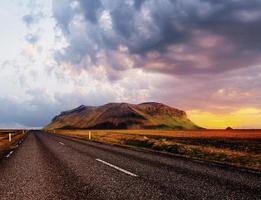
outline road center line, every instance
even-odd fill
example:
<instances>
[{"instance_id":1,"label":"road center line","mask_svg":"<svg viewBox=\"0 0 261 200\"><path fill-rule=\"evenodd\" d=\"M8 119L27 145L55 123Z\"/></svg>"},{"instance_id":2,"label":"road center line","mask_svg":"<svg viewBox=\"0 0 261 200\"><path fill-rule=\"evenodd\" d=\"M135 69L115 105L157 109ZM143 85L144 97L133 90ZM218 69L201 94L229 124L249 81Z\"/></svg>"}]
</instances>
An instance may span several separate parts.
<instances>
[{"instance_id":1,"label":"road center line","mask_svg":"<svg viewBox=\"0 0 261 200\"><path fill-rule=\"evenodd\" d=\"M107 162L100 159L96 159L96 161L100 162L111 167L120 171L134 177L138 177L138 175L132 173L126 170L116 166Z\"/></svg>"},{"instance_id":2,"label":"road center line","mask_svg":"<svg viewBox=\"0 0 261 200\"><path fill-rule=\"evenodd\" d=\"M8 155L6 155L6 158L10 157L13 152L14 151L10 151Z\"/></svg>"},{"instance_id":3,"label":"road center line","mask_svg":"<svg viewBox=\"0 0 261 200\"><path fill-rule=\"evenodd\" d=\"M59 144L64 145L66 145L64 143L60 142L59 143Z\"/></svg>"}]
</instances>

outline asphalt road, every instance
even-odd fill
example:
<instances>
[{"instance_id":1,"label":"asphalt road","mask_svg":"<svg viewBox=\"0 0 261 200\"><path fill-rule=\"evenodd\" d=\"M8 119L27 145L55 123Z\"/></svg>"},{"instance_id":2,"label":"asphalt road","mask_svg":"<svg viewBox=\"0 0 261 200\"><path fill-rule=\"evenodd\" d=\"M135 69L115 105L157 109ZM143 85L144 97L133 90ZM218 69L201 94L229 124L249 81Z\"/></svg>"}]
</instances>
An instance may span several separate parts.
<instances>
[{"instance_id":1,"label":"asphalt road","mask_svg":"<svg viewBox=\"0 0 261 200\"><path fill-rule=\"evenodd\" d=\"M187 159L155 153L135 150L72 138L48 134L43 133L39 131L31 131L22 144L10 154L9 152L0 162L0 200L45 199L66 199L70 200L75 199L147 199L191 199L195 200L204 199L248 199L252 200L257 199L261 200L261 175L257 173L252 173L235 169L217 166L206 163L202 163Z\"/></svg>"}]
</instances>

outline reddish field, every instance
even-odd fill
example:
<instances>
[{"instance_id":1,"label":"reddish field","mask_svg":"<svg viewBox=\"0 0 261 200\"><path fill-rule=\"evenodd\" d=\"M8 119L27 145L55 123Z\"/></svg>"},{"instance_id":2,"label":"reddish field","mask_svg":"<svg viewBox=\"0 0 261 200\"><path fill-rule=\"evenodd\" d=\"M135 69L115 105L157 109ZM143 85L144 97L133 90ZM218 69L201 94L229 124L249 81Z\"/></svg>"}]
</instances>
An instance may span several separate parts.
<instances>
[{"instance_id":1,"label":"reddish field","mask_svg":"<svg viewBox=\"0 0 261 200\"><path fill-rule=\"evenodd\" d=\"M261 130L56 130L56 133L71 134L84 135L88 133L90 131L94 134L125 134L144 135L160 136L175 137L208 137L229 138L257 138L261 139Z\"/></svg>"}]
</instances>

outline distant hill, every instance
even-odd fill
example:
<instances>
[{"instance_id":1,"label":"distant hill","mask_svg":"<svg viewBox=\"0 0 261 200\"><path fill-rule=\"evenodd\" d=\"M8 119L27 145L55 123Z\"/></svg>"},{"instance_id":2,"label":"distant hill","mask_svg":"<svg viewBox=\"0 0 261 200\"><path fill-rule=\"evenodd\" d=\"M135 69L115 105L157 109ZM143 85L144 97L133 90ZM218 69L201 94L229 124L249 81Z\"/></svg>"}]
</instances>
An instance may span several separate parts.
<instances>
[{"instance_id":1,"label":"distant hill","mask_svg":"<svg viewBox=\"0 0 261 200\"><path fill-rule=\"evenodd\" d=\"M152 102L148 102L135 105L136 104L122 103L112 103L106 104L102 106L86 106L82 105L72 110L62 112L61 114L53 118L51 123L46 126L45 129L199 129L200 127L196 125L191 121L188 118L185 112L160 103Z\"/></svg>"}]
</instances>

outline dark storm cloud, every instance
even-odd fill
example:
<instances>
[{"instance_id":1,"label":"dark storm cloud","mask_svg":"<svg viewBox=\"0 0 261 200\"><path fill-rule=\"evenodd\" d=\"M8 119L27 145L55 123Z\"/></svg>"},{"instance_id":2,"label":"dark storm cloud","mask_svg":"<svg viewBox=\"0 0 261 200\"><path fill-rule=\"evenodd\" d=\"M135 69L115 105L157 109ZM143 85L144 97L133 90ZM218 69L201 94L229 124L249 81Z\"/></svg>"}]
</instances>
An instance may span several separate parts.
<instances>
[{"instance_id":1,"label":"dark storm cloud","mask_svg":"<svg viewBox=\"0 0 261 200\"><path fill-rule=\"evenodd\" d=\"M143 68L147 70L176 74L211 73L222 72L239 68L260 64L261 46L261 15L259 11L261 10L261 0L246 1L242 0L234 1L227 1L223 0L217 1L203 0L185 1L177 0L173 1L167 0L158 1L154 0L130 1L121 1L117 0L110 3L108 0L90 1L75 1L78 7L71 7L72 2L67 0L61 1L54 1L53 14L58 24L65 31L69 44L64 53L58 57L58 61L72 62L74 64L78 64L87 54L90 58L90 64L96 64L96 55L101 49L107 51L117 51L120 44L127 47L130 58L134 63L134 67ZM74 17L81 14L84 16L81 20L81 25L86 27L84 31L81 27L82 34L75 35L77 28L69 26L76 21ZM109 20L111 20L111 30L104 30L104 24L99 23L105 11L109 14Z\"/></svg>"}]
</instances>

